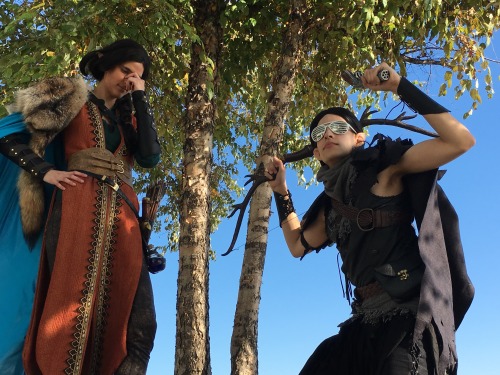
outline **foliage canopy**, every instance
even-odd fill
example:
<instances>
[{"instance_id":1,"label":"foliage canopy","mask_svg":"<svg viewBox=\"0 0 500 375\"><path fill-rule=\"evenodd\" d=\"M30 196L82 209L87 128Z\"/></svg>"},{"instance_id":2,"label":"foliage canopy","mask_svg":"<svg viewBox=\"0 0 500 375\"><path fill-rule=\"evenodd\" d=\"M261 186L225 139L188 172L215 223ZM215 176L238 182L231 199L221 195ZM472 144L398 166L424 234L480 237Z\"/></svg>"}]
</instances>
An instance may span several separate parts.
<instances>
[{"instance_id":1,"label":"foliage canopy","mask_svg":"<svg viewBox=\"0 0 500 375\"><path fill-rule=\"evenodd\" d=\"M463 114L468 117L481 102L483 96L492 97L494 81L489 66L492 60L485 56L485 51L500 23L500 2L469 0L418 0L411 2L404 0L328 1L308 0L301 14L304 22L305 43L281 149L285 152L301 148L307 141L305 129L314 114L324 106L345 105L355 108L377 104L380 98L360 92L355 102L351 102L352 94L339 77L342 70L362 70L384 60L395 66L402 74L421 66L419 76L442 81L440 96L452 91L457 99L468 93L472 106ZM193 11L189 0L155 0L144 2L133 0L97 0L92 2L59 0L0 2L0 75L1 105L10 102L16 89L48 76L77 74L78 63L83 54L118 38L130 37L144 44L153 57L153 69L149 89L164 151L161 164L149 174L139 170L136 186L141 190L150 177L166 179L168 187L167 198L160 211L164 214L163 227L167 230L169 247L176 248L178 228L178 210L183 132L180 128L186 94L191 42L199 40L192 23ZM281 50L282 35L289 21L289 1L229 0L221 20L224 30L224 41L219 91L215 93L219 108L214 136L214 165L212 173L212 231L226 214L235 194L243 192L237 181L239 165L253 170L275 65ZM309 161L294 164L305 183L304 170ZM439 66L439 78L434 74L433 66ZM0 106L0 115L6 115L6 110Z\"/></svg>"}]
</instances>

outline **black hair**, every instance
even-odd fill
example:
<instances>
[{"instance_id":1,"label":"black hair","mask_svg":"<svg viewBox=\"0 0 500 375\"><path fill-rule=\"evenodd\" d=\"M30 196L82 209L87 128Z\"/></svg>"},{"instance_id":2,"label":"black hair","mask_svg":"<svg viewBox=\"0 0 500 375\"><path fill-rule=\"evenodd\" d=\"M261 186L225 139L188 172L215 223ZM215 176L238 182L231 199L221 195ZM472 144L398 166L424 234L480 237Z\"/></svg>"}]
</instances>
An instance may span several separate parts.
<instances>
[{"instance_id":1,"label":"black hair","mask_svg":"<svg viewBox=\"0 0 500 375\"><path fill-rule=\"evenodd\" d=\"M145 80L148 78L150 70L151 62L150 58L146 50L138 43L131 39L122 39L116 41L109 45L101 49L90 52L85 55L80 62L79 66L81 73L85 76L92 75L96 80L100 81L103 77L106 71L122 63L130 61L142 63L144 68L144 71L141 78Z\"/></svg>"},{"instance_id":2,"label":"black hair","mask_svg":"<svg viewBox=\"0 0 500 375\"><path fill-rule=\"evenodd\" d=\"M360 122L354 114L349 110L345 108L341 107L331 107L321 111L315 116L310 125L310 141L313 146L316 147L316 142L313 141L311 137L312 130L316 127L321 119L326 115L330 114L337 115L341 117L350 125L355 129L356 133L359 133L363 131L363 128Z\"/></svg>"}]
</instances>

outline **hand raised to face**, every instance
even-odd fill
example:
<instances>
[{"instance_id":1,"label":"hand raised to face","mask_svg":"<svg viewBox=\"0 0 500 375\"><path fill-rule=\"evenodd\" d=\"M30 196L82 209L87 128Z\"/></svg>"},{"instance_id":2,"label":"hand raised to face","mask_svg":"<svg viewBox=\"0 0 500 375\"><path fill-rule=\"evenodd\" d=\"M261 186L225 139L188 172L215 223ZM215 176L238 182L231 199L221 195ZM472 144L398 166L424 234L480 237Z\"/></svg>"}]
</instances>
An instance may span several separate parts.
<instances>
[{"instance_id":1,"label":"hand raised to face","mask_svg":"<svg viewBox=\"0 0 500 375\"><path fill-rule=\"evenodd\" d=\"M125 87L127 91L131 92L140 90L144 91L145 89L145 81L137 74L139 73L132 72L134 73L127 74L124 79L125 83Z\"/></svg>"}]
</instances>

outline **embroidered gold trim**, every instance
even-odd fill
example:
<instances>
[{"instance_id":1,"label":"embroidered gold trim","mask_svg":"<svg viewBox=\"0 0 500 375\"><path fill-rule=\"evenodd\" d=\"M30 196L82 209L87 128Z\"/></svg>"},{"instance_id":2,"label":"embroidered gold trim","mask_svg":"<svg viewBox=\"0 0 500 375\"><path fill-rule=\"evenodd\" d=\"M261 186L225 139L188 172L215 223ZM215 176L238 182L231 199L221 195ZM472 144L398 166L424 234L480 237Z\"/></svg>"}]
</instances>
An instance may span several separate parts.
<instances>
[{"instance_id":1,"label":"embroidered gold trim","mask_svg":"<svg viewBox=\"0 0 500 375\"><path fill-rule=\"evenodd\" d=\"M102 346L102 336L106 323L106 311L108 307L109 295L109 281L111 274L112 257L117 218L116 203L116 194L107 184L98 182L98 186L94 216L93 239L89 255L86 278L82 292L81 304L78 310L77 323L75 327L74 339L71 345L73 349L69 350L68 366L65 370L66 374L77 375L83 372L84 352L86 345L91 350L90 357L91 374L98 373L101 360ZM104 133L102 122L98 108L92 102L88 102L89 116L94 129L96 147L101 148L105 146ZM92 343L88 342L92 319L92 303L97 292L96 305L97 319Z\"/></svg>"},{"instance_id":2,"label":"embroidered gold trim","mask_svg":"<svg viewBox=\"0 0 500 375\"><path fill-rule=\"evenodd\" d=\"M108 207L109 214L106 220L105 224L108 229L105 234L101 270L99 284L99 293L97 297L96 304L97 317L95 325L95 334L92 346L91 374L98 374L102 358L102 353L103 337L107 320L107 311L109 307L109 289L112 266L112 261L113 257L116 233L117 226L116 225L118 212L117 209L117 193L107 185L103 183L98 183L101 187L104 197L109 197L109 202L103 207Z\"/></svg>"},{"instance_id":3,"label":"embroidered gold trim","mask_svg":"<svg viewBox=\"0 0 500 375\"><path fill-rule=\"evenodd\" d=\"M102 253L100 251L103 247L103 239L105 231L106 213L103 195L102 186L98 192L95 215L95 222L92 247L89 251L90 255L88 269L86 276L85 286L83 290L83 296L81 299L81 305L78 309L79 313L77 317L78 323L75 327L74 339L71 344L73 348L69 353L70 357L67 361L69 366L65 371L66 374L72 374L76 375L81 374L84 359L83 355L90 329L91 319L92 303L96 289L97 276Z\"/></svg>"},{"instance_id":4,"label":"embroidered gold trim","mask_svg":"<svg viewBox=\"0 0 500 375\"><path fill-rule=\"evenodd\" d=\"M89 371L93 374L99 373L102 357L103 337L107 321L107 312L109 305L110 279L112 275L113 255L115 251L117 223L119 220L118 216L122 205L115 191L104 183L98 181L98 187L94 215L93 240L89 252L90 256L88 260L88 271L82 292L81 305L78 309L77 323L75 327L74 338L67 362L68 366L65 370L65 374L72 375L82 374L83 368L85 344L90 351ZM97 148L105 148L104 129L99 110L95 104L89 101L87 104L90 118L93 128L94 140ZM95 298L96 317L94 328L93 343L88 342L92 320L92 302ZM117 153L121 155L127 155L127 149L123 140Z\"/></svg>"},{"instance_id":5,"label":"embroidered gold trim","mask_svg":"<svg viewBox=\"0 0 500 375\"><path fill-rule=\"evenodd\" d=\"M93 131L95 135L96 147L101 148L105 148L104 129L102 122L102 119L98 108L95 104L90 101L87 102L91 122L95 126Z\"/></svg>"}]
</instances>

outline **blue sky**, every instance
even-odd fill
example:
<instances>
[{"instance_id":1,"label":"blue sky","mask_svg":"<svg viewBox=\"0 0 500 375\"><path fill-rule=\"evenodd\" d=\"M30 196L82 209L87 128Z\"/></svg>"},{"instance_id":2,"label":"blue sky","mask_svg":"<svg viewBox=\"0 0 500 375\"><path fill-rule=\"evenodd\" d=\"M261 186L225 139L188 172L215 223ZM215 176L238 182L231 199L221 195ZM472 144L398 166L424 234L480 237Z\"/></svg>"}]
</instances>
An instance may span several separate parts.
<instances>
[{"instance_id":1,"label":"blue sky","mask_svg":"<svg viewBox=\"0 0 500 375\"><path fill-rule=\"evenodd\" d=\"M500 338L499 301L500 248L498 236L500 232L499 157L495 152L500 146L498 134L500 130L500 92L488 100L483 92L483 102L470 118L462 121L476 137L476 146L466 154L442 168L448 171L440 183L459 214L462 239L469 275L476 289L476 295L471 307L457 333L457 344L459 359L459 375L498 375L498 367L494 359L498 356L498 336ZM327 248L317 254L310 254L301 261L292 257L289 253L278 224L277 214L271 216L267 254L262 286L258 337L259 375L280 375L297 374L309 356L320 342L338 331L337 325L349 317L350 308L342 293L337 266L335 247ZM242 228L235 251L226 257L219 256L210 265L210 337L212 374L230 374L230 343L246 234L246 228ZM158 332L148 371L149 375L174 374L175 333L178 253L168 253L166 271L152 276L158 323ZM449 109L459 120L470 105L468 94L458 101L454 101L452 89L446 98L437 98L438 87L442 79L441 73L431 75L429 94ZM321 190L320 185L306 189L297 185L295 174L288 172L287 183L293 194L295 207L299 215L304 213ZM221 254L229 245L236 221L235 217L224 221L211 238L212 246ZM385 126L373 127L369 131L373 135L379 132L395 137L411 138L416 142L424 138L404 130ZM488 48L487 56L500 61L500 37L497 32L493 45ZM491 64L495 89L500 90L500 64ZM420 117L411 123L430 129ZM151 241L158 246L162 241L161 234L156 234ZM380 112L385 116L392 105ZM243 171L240 176L242 185L245 180ZM408 78L416 78L411 70ZM336 104L325 101L325 106Z\"/></svg>"}]
</instances>

